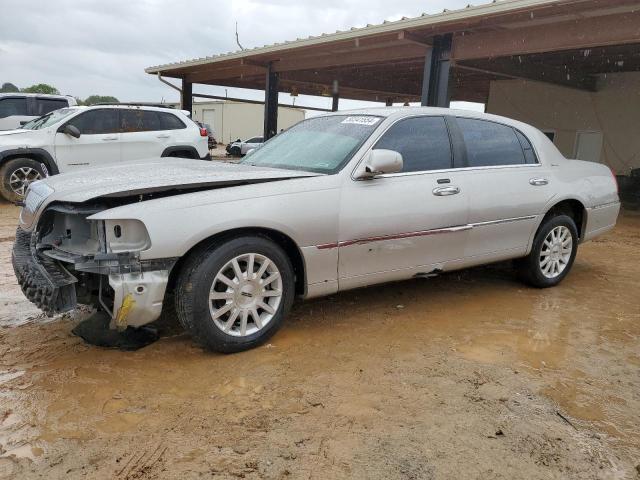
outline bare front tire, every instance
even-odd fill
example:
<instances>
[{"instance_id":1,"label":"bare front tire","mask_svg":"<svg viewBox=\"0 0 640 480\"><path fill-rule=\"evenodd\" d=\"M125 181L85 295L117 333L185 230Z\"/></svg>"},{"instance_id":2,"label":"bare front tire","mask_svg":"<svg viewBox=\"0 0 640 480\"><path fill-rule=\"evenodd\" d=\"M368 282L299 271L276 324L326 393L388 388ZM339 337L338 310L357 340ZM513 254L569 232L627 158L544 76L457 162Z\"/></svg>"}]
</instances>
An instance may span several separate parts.
<instances>
[{"instance_id":1,"label":"bare front tire","mask_svg":"<svg viewBox=\"0 0 640 480\"><path fill-rule=\"evenodd\" d=\"M229 353L246 350L262 344L279 329L286 314L292 305L294 296L294 276L291 262L281 248L266 238L257 235L229 240L206 249L192 256L184 265L177 282L176 297L177 313L181 323L197 340L207 348L218 352Z\"/></svg>"},{"instance_id":2,"label":"bare front tire","mask_svg":"<svg viewBox=\"0 0 640 480\"><path fill-rule=\"evenodd\" d=\"M573 219L566 215L562 214L546 218L539 228L534 239L530 254L518 262L518 269L523 280L530 285L540 288L544 288L554 286L561 282L571 269L577 252L578 240L577 228Z\"/></svg>"},{"instance_id":3,"label":"bare front tire","mask_svg":"<svg viewBox=\"0 0 640 480\"><path fill-rule=\"evenodd\" d=\"M22 200L30 183L45 177L41 164L35 160L28 158L15 158L4 163L0 169L0 194L6 199L12 202Z\"/></svg>"}]
</instances>

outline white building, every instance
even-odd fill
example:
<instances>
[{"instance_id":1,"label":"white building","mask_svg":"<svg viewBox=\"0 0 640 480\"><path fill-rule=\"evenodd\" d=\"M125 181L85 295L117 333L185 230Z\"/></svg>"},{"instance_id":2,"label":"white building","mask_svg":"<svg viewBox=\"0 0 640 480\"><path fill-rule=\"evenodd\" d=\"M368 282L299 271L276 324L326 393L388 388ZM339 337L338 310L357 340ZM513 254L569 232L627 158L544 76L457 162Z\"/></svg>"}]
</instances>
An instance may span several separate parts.
<instances>
[{"instance_id":1,"label":"white building","mask_svg":"<svg viewBox=\"0 0 640 480\"><path fill-rule=\"evenodd\" d=\"M224 100L213 100L193 102L193 119L209 125L215 133L215 137L218 142L226 144L239 138L244 140L256 136L262 136L264 125L264 105ZM305 110L297 108L290 108L280 106L278 110L278 130L285 129L305 119ZM174 105L179 108L177 104Z\"/></svg>"}]
</instances>

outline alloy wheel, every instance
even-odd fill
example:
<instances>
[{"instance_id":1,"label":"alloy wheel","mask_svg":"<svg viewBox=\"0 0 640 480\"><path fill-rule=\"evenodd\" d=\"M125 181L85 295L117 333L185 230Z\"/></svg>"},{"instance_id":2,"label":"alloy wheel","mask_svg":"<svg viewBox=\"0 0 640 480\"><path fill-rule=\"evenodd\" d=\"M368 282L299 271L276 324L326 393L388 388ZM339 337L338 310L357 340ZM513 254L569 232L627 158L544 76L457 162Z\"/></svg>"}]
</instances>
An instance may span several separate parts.
<instances>
[{"instance_id":1,"label":"alloy wheel","mask_svg":"<svg viewBox=\"0 0 640 480\"><path fill-rule=\"evenodd\" d=\"M22 197L24 197L29 184L42 178L41 174L36 169L29 167L21 167L12 172L8 181L13 192Z\"/></svg>"},{"instance_id":2,"label":"alloy wheel","mask_svg":"<svg viewBox=\"0 0 640 480\"><path fill-rule=\"evenodd\" d=\"M225 264L215 276L209 294L209 306L211 318L216 326L225 333L232 336L243 337L251 335L264 328L270 323L279 308L282 298L283 282L279 271L275 263L266 256L256 253L248 253L237 256Z\"/></svg>"},{"instance_id":3,"label":"alloy wheel","mask_svg":"<svg viewBox=\"0 0 640 480\"><path fill-rule=\"evenodd\" d=\"M565 269L570 261L573 248L573 239L569 228L561 225L554 228L549 232L542 245L539 258L539 264L542 274L546 277L552 279L560 275Z\"/></svg>"}]
</instances>

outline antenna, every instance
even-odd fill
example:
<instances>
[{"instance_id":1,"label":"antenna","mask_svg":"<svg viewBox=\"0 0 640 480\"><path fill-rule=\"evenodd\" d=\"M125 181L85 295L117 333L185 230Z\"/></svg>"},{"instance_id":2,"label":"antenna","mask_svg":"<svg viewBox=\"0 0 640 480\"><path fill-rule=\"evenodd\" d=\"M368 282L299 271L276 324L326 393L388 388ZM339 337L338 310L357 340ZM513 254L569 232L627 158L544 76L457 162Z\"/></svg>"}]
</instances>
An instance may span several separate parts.
<instances>
[{"instance_id":1,"label":"antenna","mask_svg":"<svg viewBox=\"0 0 640 480\"><path fill-rule=\"evenodd\" d=\"M241 50L245 50L245 48L241 45L239 41L238 28L238 23L237 20L235 25L236 27L235 34L236 38L236 42L239 47Z\"/></svg>"}]
</instances>

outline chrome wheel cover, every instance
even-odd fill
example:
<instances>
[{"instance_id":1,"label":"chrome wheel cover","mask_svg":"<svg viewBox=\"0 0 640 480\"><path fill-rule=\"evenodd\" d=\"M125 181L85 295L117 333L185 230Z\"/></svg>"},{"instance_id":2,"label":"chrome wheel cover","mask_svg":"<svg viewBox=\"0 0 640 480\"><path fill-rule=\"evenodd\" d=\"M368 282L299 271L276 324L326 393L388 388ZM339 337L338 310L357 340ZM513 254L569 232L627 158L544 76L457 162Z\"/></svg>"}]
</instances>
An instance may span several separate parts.
<instances>
[{"instance_id":1,"label":"chrome wheel cover","mask_svg":"<svg viewBox=\"0 0 640 480\"><path fill-rule=\"evenodd\" d=\"M539 258L539 264L542 274L547 278L553 279L560 275L566 268L570 260L573 248L573 240L570 230L565 226L557 226L551 230L543 242Z\"/></svg>"},{"instance_id":2,"label":"chrome wheel cover","mask_svg":"<svg viewBox=\"0 0 640 480\"><path fill-rule=\"evenodd\" d=\"M9 180L10 187L14 193L22 197L24 197L29 184L42 178L41 174L36 169L29 167L20 167L11 173Z\"/></svg>"},{"instance_id":3,"label":"chrome wheel cover","mask_svg":"<svg viewBox=\"0 0 640 480\"><path fill-rule=\"evenodd\" d=\"M248 253L237 256L225 264L216 275L212 283L209 294L209 308L212 319L217 328L229 335L239 337L249 336L264 328L271 322L281 303L283 283L280 273L275 263L266 256L256 253Z\"/></svg>"}]
</instances>

